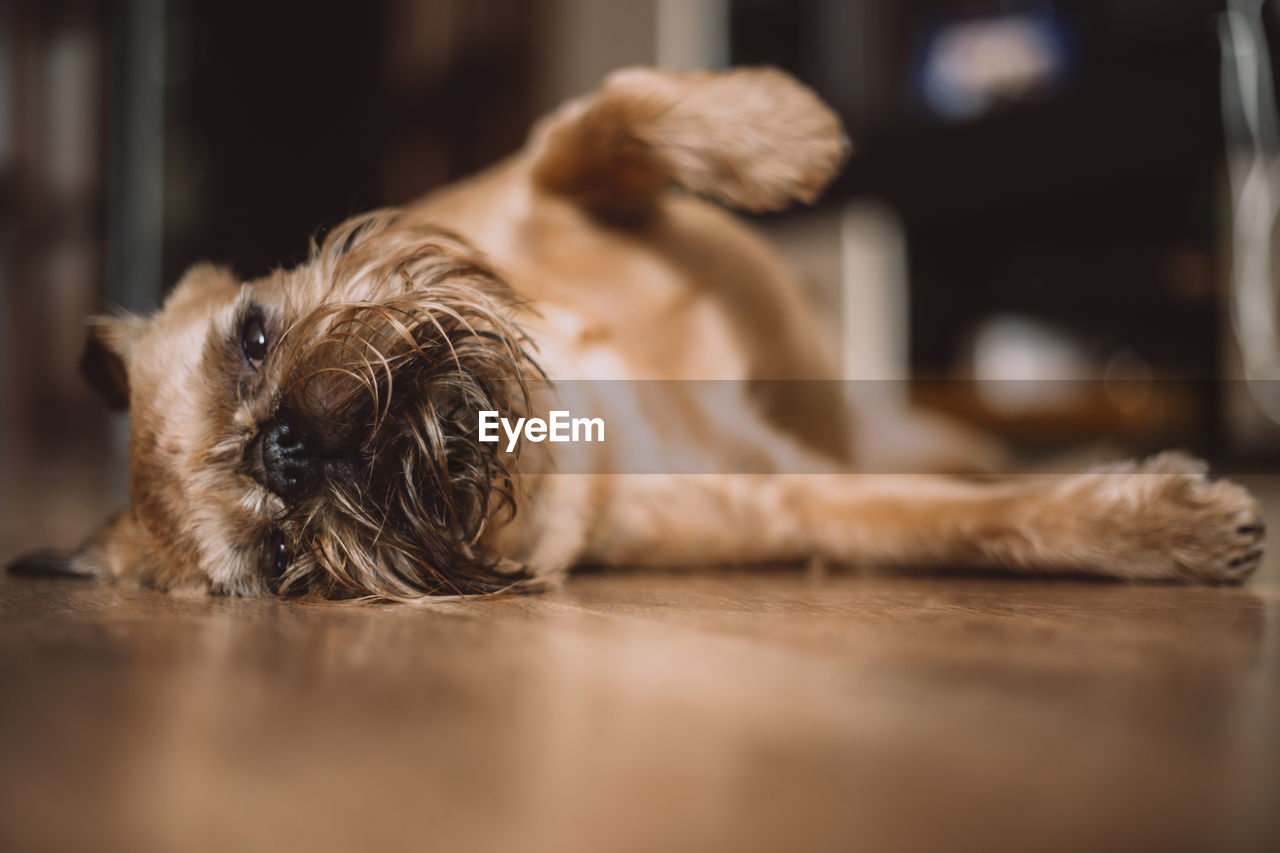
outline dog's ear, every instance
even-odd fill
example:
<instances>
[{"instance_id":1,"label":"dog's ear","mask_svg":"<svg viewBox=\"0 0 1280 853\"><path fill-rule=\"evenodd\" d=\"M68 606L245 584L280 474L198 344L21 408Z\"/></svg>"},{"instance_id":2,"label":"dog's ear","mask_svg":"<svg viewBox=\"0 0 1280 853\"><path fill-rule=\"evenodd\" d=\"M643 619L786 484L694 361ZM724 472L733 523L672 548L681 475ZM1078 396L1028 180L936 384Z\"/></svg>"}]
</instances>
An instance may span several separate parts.
<instances>
[{"instance_id":1,"label":"dog's ear","mask_svg":"<svg viewBox=\"0 0 1280 853\"><path fill-rule=\"evenodd\" d=\"M77 559L80 553L53 549L39 549L18 556L9 562L6 567L8 573L19 576L34 577L55 577L88 579L102 576L97 564Z\"/></svg>"},{"instance_id":2,"label":"dog's ear","mask_svg":"<svg viewBox=\"0 0 1280 853\"><path fill-rule=\"evenodd\" d=\"M111 517L105 524L73 551L50 549L39 549L16 557L7 564L6 570L9 574L31 577L53 577L86 579L119 577L123 575L142 574L147 552L144 534L131 510L124 510Z\"/></svg>"},{"instance_id":3,"label":"dog's ear","mask_svg":"<svg viewBox=\"0 0 1280 853\"><path fill-rule=\"evenodd\" d=\"M130 392L128 372L128 355L145 321L135 316L101 316L90 318L89 333L79 364L80 373L88 383L100 396L108 408L113 411L123 411L128 409Z\"/></svg>"}]
</instances>

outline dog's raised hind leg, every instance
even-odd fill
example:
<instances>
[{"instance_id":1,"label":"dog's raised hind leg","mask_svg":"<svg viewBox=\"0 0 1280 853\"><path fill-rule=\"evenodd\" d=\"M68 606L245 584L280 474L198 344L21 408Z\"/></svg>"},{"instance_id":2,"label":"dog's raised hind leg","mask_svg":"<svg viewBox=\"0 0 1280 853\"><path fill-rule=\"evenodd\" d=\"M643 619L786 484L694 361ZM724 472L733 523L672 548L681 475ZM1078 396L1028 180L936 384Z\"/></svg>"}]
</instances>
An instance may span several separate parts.
<instances>
[{"instance_id":1,"label":"dog's raised hind leg","mask_svg":"<svg viewBox=\"0 0 1280 853\"><path fill-rule=\"evenodd\" d=\"M754 211L779 210L797 201L812 202L841 167L850 149L838 117L802 84L775 69L742 69L717 73L627 69L613 73L597 91L567 104L536 127L531 143L533 181L543 189L572 200L604 220L629 223L642 221L655 210L658 196L674 184L740 209Z\"/></svg>"}]
</instances>

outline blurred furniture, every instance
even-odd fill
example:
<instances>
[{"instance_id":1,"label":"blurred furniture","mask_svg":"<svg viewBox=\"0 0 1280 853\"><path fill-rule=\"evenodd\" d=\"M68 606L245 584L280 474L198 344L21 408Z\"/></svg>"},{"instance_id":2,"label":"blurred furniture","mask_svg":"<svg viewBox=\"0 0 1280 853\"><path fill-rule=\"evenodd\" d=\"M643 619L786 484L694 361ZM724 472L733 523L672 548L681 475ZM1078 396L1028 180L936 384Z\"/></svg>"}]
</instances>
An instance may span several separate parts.
<instances>
[{"instance_id":1,"label":"blurred furniture","mask_svg":"<svg viewBox=\"0 0 1280 853\"><path fill-rule=\"evenodd\" d=\"M1224 146L1219 89L1219 2L1044 3L806 0L793 3L739 0L731 5L731 60L736 63L771 63L791 69L840 109L855 141L856 155L828 200L875 197L897 212L904 228L909 276L909 368L919 378L915 395L1030 440L1068 441L1115 434L1137 445L1177 442L1209 450L1222 448L1226 264L1222 188ZM994 96L959 106L938 97L937 71L963 75L946 46L975 42L977 60L986 60L1021 32L1023 57L1039 45L1041 76L1001 90L990 62L974 71L975 79L992 81ZM980 383L955 381L1002 377L1034 382L1074 378L1081 386L1042 410L1002 411L983 396ZM989 375L989 364L975 355L980 340L1002 319L1041 329L1045 343L1023 347L1031 368L1010 363L1007 374ZM1058 345L1069 355L1038 366L1037 356ZM1129 406L1140 382L1145 403Z\"/></svg>"}]
</instances>

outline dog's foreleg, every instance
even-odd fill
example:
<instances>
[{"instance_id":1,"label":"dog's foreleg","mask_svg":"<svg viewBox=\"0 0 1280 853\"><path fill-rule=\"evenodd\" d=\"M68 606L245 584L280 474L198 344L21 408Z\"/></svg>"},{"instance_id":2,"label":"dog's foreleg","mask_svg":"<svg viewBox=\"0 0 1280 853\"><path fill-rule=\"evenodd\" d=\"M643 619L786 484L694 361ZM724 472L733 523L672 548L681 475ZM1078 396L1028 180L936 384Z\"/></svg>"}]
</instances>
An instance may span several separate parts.
<instances>
[{"instance_id":1,"label":"dog's foreleg","mask_svg":"<svg viewBox=\"0 0 1280 853\"><path fill-rule=\"evenodd\" d=\"M1011 570L1026 573L1064 573L1137 579L1240 580L1259 564L1263 531L1252 496L1232 482L1208 480L1203 464L1178 454L1164 454L1142 463L1131 463L1088 474L976 482L921 475L810 475L620 478L612 503L587 558L603 562L671 565L794 560L817 556L851 564Z\"/></svg>"},{"instance_id":2,"label":"dog's foreleg","mask_svg":"<svg viewBox=\"0 0 1280 853\"><path fill-rule=\"evenodd\" d=\"M787 75L774 69L744 69L720 73L682 73L632 68L613 73L597 92L570 103L548 117L535 131L531 146L534 184L572 200L606 220L638 222L654 210L659 195L672 185L751 211L778 210L796 201L812 202L840 168L850 149L838 118L812 92Z\"/></svg>"}]
</instances>

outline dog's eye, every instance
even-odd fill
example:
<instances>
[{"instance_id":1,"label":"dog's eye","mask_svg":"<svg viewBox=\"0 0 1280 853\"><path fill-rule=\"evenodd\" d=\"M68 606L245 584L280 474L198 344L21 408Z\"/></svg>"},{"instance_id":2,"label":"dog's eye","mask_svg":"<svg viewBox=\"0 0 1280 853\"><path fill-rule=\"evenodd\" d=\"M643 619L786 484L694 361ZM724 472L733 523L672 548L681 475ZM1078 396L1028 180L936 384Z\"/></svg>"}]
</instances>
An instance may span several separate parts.
<instances>
[{"instance_id":1,"label":"dog's eye","mask_svg":"<svg viewBox=\"0 0 1280 853\"><path fill-rule=\"evenodd\" d=\"M241 348L245 358L255 369L260 366L266 357L268 348L266 332L262 316L256 312L249 315L243 322L241 336Z\"/></svg>"},{"instance_id":2,"label":"dog's eye","mask_svg":"<svg viewBox=\"0 0 1280 853\"><path fill-rule=\"evenodd\" d=\"M291 557L283 535L279 531L275 531L268 539L262 557L262 573L264 579L273 591L278 591L280 583L291 561Z\"/></svg>"},{"instance_id":3,"label":"dog's eye","mask_svg":"<svg viewBox=\"0 0 1280 853\"><path fill-rule=\"evenodd\" d=\"M278 577L282 575L288 567L289 561L289 554L286 546L282 540L276 547L273 562L274 573Z\"/></svg>"}]
</instances>

